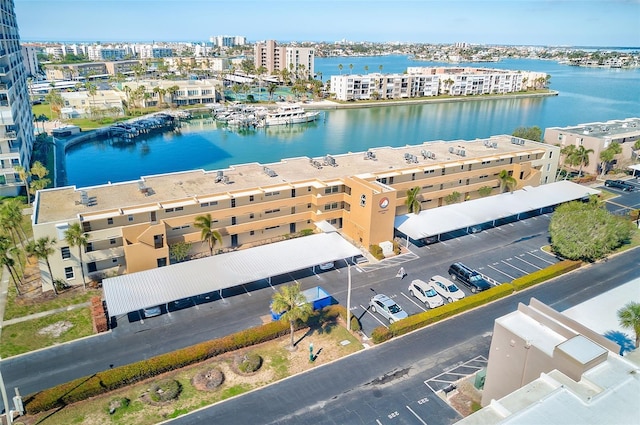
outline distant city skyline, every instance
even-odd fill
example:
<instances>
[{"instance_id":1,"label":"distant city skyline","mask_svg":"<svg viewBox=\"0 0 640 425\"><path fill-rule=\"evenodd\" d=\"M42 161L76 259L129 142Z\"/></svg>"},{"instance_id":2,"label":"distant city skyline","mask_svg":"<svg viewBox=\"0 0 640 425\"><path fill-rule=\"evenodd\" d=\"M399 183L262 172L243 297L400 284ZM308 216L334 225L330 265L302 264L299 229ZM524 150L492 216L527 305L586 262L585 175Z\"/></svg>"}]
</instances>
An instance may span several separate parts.
<instances>
[{"instance_id":1,"label":"distant city skyline","mask_svg":"<svg viewBox=\"0 0 640 425\"><path fill-rule=\"evenodd\" d=\"M251 42L268 39L284 41L364 41L379 42L454 43L519 45L640 47L640 34L637 30L640 17L640 0L487 0L468 1L456 0L326 0L322 2L307 0L236 0L232 1L202 0L13 0L22 41L98 42L207 41L212 35L243 35Z\"/></svg>"}]
</instances>

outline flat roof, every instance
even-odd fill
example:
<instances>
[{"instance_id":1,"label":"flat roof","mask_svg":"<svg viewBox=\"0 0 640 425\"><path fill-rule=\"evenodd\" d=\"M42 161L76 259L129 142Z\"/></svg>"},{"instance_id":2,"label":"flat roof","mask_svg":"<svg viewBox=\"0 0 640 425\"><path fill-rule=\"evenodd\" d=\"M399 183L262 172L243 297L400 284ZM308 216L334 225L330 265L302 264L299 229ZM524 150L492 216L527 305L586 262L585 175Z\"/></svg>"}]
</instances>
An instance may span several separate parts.
<instances>
[{"instance_id":1,"label":"flat roof","mask_svg":"<svg viewBox=\"0 0 640 425\"><path fill-rule=\"evenodd\" d=\"M601 193L601 191L564 180L535 187L527 186L522 189L511 192L421 211L419 214L408 214L397 216L394 225L396 229L412 239L417 240L449 232L535 210Z\"/></svg>"},{"instance_id":2,"label":"flat roof","mask_svg":"<svg viewBox=\"0 0 640 425\"><path fill-rule=\"evenodd\" d=\"M614 136L629 135L635 135L640 134L640 118L627 118L629 119L617 120L613 120L602 122L596 122L580 124L576 126L562 127L552 127L553 130L575 134L581 134L604 139Z\"/></svg>"},{"instance_id":3,"label":"flat roof","mask_svg":"<svg viewBox=\"0 0 640 425\"><path fill-rule=\"evenodd\" d=\"M110 316L116 316L185 298L225 289L310 267L324 263L361 255L361 251L335 232L312 235L190 261L130 274L104 279L103 286L106 304Z\"/></svg>"},{"instance_id":4,"label":"flat roof","mask_svg":"<svg viewBox=\"0 0 640 425\"><path fill-rule=\"evenodd\" d=\"M191 197L203 201L228 198L235 193L259 188L267 192L272 190L299 187L301 182L308 182L307 186L322 188L329 181L331 185L340 183L340 179L355 176L373 180L381 173L399 174L405 170L420 168L424 170L456 165L466 161L509 154L514 155L529 155L545 146L538 142L526 141L524 145L512 143L512 136L500 135L472 141L436 141L400 147L384 147L368 149L375 154L375 159L369 159L364 152L332 155L338 166L322 166L318 169L310 162L314 160L324 164L324 156L312 158L305 157L291 158L267 165L275 172L273 177L266 175L263 164L251 163L231 166L222 170L195 170L142 177L138 180L80 188L73 186L41 190L36 197L33 219L35 224L75 219L85 213L94 213L106 210L133 208L150 203L163 204ZM464 158L448 151L455 143L464 148L465 154ZM89 205L79 204L82 189L95 201ZM404 154L411 154L417 158L418 163L408 163ZM217 171L222 171L228 182L217 182ZM436 159L425 158L422 153L427 151L434 153ZM140 190L140 181L150 190L146 192Z\"/></svg>"}]
</instances>

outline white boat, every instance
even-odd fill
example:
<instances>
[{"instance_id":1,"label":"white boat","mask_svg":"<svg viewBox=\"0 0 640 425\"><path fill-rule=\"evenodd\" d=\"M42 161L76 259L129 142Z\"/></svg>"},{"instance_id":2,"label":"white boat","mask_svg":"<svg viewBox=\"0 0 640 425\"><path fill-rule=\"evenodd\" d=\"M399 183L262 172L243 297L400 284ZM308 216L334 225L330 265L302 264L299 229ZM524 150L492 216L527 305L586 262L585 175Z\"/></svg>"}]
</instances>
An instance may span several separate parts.
<instances>
[{"instance_id":1,"label":"white boat","mask_svg":"<svg viewBox=\"0 0 640 425\"><path fill-rule=\"evenodd\" d=\"M288 104L279 106L276 110L270 111L265 116L264 121L266 126L284 125L304 123L314 121L319 117L320 111L306 111L300 106L295 104L293 105Z\"/></svg>"}]
</instances>

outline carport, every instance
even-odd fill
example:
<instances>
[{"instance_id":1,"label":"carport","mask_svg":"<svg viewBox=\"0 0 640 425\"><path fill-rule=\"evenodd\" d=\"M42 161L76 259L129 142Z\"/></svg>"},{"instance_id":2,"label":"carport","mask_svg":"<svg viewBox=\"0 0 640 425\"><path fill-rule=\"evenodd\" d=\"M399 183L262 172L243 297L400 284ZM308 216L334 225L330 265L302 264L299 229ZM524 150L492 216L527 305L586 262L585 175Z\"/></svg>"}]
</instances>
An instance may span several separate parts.
<instances>
[{"instance_id":1,"label":"carport","mask_svg":"<svg viewBox=\"0 0 640 425\"><path fill-rule=\"evenodd\" d=\"M361 255L361 251L343 238L337 232L316 234L195 260L154 269L105 279L103 285L109 317L121 315L174 301L215 291L219 291L263 279L268 280L272 277L329 262Z\"/></svg>"},{"instance_id":2,"label":"carport","mask_svg":"<svg viewBox=\"0 0 640 425\"><path fill-rule=\"evenodd\" d=\"M639 176L640 174L640 164L635 164L633 165L628 166L632 171L632 176L635 177L637 172Z\"/></svg>"},{"instance_id":3,"label":"carport","mask_svg":"<svg viewBox=\"0 0 640 425\"><path fill-rule=\"evenodd\" d=\"M542 213L545 208L552 207L562 203L585 198L591 195L600 194L599 190L590 188L568 181L560 181L536 187L527 186L522 189L516 191L422 211L418 214L407 214L396 217L394 225L397 231L406 236L408 245L410 239L416 241L430 237L439 237L445 233L464 229L468 231L471 227L490 222L493 227L498 220L513 217L518 221L522 214L538 211Z\"/></svg>"}]
</instances>

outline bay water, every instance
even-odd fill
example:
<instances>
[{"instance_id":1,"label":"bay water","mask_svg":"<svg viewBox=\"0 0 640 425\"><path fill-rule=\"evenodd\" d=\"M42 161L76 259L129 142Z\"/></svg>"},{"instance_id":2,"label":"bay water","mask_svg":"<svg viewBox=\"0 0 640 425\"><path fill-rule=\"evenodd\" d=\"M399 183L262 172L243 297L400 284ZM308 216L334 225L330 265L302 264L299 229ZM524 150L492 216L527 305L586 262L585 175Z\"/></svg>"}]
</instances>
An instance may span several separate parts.
<instances>
[{"instance_id":1,"label":"bay water","mask_svg":"<svg viewBox=\"0 0 640 425\"><path fill-rule=\"evenodd\" d=\"M550 88L559 92L559 96L518 99L491 99L472 101L350 109L324 111L320 120L314 123L264 128L242 132L226 130L209 118L191 120L183 125L180 132L141 138L136 142L128 145L113 145L106 141L92 141L70 148L65 155L66 181L57 183L82 187L137 179L142 176L196 169L214 170L223 169L231 165L255 162L266 164L288 158L304 156L313 157L363 151L373 147L388 146L401 146L435 140L470 140L501 134L511 134L515 128L535 126L542 128L571 125L640 116L640 69L608 69L573 67L550 61L527 59L506 59L495 63L457 64L504 69L542 71L551 75ZM389 73L404 72L408 66L452 66L448 64L414 61L406 56L379 56L375 57L337 57L316 59L315 70L321 73L324 81L332 75L354 73L377 72Z\"/></svg>"}]
</instances>

